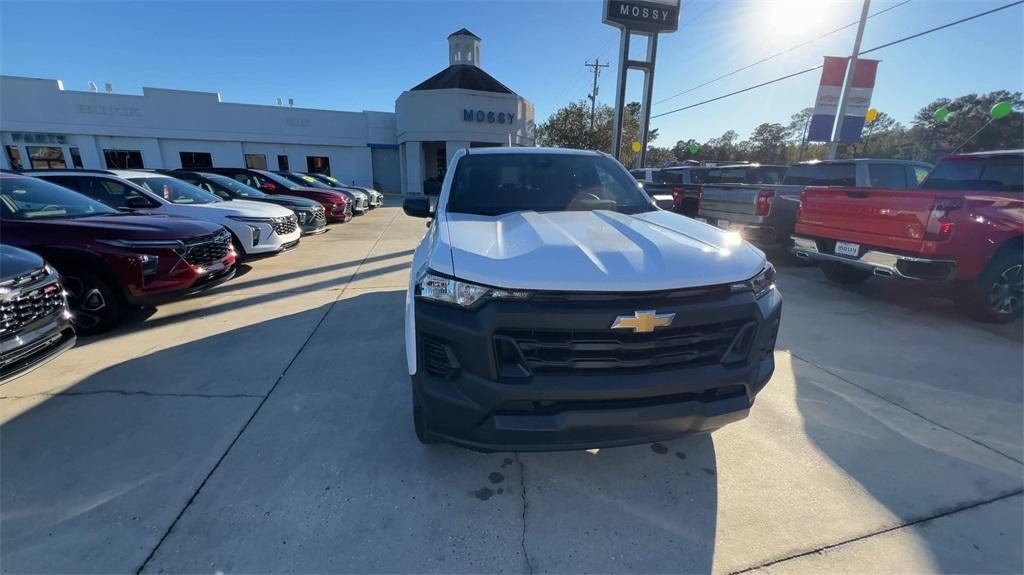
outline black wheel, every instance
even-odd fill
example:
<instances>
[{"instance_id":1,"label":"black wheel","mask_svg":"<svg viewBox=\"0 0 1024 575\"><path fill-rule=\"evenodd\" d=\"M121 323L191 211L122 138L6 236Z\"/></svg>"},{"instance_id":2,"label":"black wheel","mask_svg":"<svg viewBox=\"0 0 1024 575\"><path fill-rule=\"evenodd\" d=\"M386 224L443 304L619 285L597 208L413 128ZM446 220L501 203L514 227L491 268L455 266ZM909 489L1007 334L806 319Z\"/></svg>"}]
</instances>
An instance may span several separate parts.
<instances>
[{"instance_id":1,"label":"black wheel","mask_svg":"<svg viewBox=\"0 0 1024 575\"><path fill-rule=\"evenodd\" d=\"M838 262L823 262L819 267L827 278L834 282L845 285L857 285L863 283L873 275L871 271L862 269Z\"/></svg>"},{"instance_id":2,"label":"black wheel","mask_svg":"<svg viewBox=\"0 0 1024 575\"><path fill-rule=\"evenodd\" d=\"M66 292L73 323L77 332L82 335L92 335L102 333L114 327L122 321L127 310L127 306L120 294L111 287L107 281L87 270L70 269L62 274L62 284Z\"/></svg>"},{"instance_id":3,"label":"black wheel","mask_svg":"<svg viewBox=\"0 0 1024 575\"><path fill-rule=\"evenodd\" d=\"M1024 306L1024 261L1019 253L1005 252L996 256L977 280L963 287L958 295L958 304L977 320L992 323L1006 323L1021 317Z\"/></svg>"},{"instance_id":4,"label":"black wheel","mask_svg":"<svg viewBox=\"0 0 1024 575\"><path fill-rule=\"evenodd\" d=\"M246 259L246 255L244 250L239 240L232 234L231 241L233 247L236 255L236 261L242 261Z\"/></svg>"},{"instance_id":5,"label":"black wheel","mask_svg":"<svg viewBox=\"0 0 1024 575\"><path fill-rule=\"evenodd\" d=\"M423 407L420 402L417 394L414 389L412 394L413 402L413 420L415 433L417 438L420 443L426 445L436 443L429 430Z\"/></svg>"}]
</instances>

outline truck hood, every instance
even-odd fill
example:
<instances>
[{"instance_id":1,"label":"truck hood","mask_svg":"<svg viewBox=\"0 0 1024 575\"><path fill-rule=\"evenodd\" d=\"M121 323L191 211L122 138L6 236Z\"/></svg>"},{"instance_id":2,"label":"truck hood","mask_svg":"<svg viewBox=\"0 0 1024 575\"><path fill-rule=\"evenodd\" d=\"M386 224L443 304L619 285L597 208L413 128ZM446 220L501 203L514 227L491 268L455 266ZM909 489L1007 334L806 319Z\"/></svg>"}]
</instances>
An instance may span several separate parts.
<instances>
[{"instance_id":1,"label":"truck hood","mask_svg":"<svg viewBox=\"0 0 1024 575\"><path fill-rule=\"evenodd\" d=\"M623 292L667 290L739 282L755 276L766 262L761 251L741 241L739 236L673 213L658 210L634 215L627 215L609 211L517 212L494 217L451 213L440 220L439 241L446 244L433 252L439 258L450 252L452 270L457 278L497 287L538 290ZM436 269L447 269L449 265L439 265Z\"/></svg>"}]
</instances>

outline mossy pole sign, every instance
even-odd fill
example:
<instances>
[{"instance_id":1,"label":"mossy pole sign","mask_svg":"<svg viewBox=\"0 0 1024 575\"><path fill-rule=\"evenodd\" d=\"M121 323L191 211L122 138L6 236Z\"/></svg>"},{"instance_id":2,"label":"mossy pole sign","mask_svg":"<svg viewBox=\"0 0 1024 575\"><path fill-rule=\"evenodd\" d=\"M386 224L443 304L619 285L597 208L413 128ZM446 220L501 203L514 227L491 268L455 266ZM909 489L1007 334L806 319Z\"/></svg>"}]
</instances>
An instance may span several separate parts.
<instances>
[{"instance_id":1,"label":"mossy pole sign","mask_svg":"<svg viewBox=\"0 0 1024 575\"><path fill-rule=\"evenodd\" d=\"M643 167L646 159L654 73L658 35L663 32L675 32L678 28L680 9L680 0L604 0L603 23L620 28L621 32L618 75L611 150L612 155L618 159L621 147L627 72L631 69L644 71L644 86L640 117L640 139L641 149L636 158L634 167ZM646 57L641 60L630 60L630 42L635 35L646 39Z\"/></svg>"},{"instance_id":2,"label":"mossy pole sign","mask_svg":"<svg viewBox=\"0 0 1024 575\"><path fill-rule=\"evenodd\" d=\"M675 32L678 27L680 0L606 0L604 4L604 23L626 29L658 33L663 32Z\"/></svg>"}]
</instances>

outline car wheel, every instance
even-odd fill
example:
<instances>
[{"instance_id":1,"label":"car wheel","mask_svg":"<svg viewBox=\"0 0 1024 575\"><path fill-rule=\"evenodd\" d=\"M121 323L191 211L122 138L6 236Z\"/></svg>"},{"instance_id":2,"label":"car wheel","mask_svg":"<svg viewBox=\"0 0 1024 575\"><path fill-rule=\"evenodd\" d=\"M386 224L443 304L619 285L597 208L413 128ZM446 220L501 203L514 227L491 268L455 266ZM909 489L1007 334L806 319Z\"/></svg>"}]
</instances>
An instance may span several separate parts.
<instances>
[{"instance_id":1,"label":"car wheel","mask_svg":"<svg viewBox=\"0 0 1024 575\"><path fill-rule=\"evenodd\" d=\"M1007 252L995 258L976 281L962 288L958 298L958 304L977 320L992 323L1006 323L1021 317L1024 306L1024 263L1019 254Z\"/></svg>"},{"instance_id":2,"label":"car wheel","mask_svg":"<svg viewBox=\"0 0 1024 575\"><path fill-rule=\"evenodd\" d=\"M824 262L819 266L825 276L830 280L837 283L845 285L857 285L863 283L873 275L871 271L838 262Z\"/></svg>"},{"instance_id":3,"label":"car wheel","mask_svg":"<svg viewBox=\"0 0 1024 575\"><path fill-rule=\"evenodd\" d=\"M240 262L246 260L246 253L243 248L239 240L232 233L231 242L236 255L236 261Z\"/></svg>"},{"instance_id":4,"label":"car wheel","mask_svg":"<svg viewBox=\"0 0 1024 575\"><path fill-rule=\"evenodd\" d=\"M62 273L62 284L66 293L74 327L79 335L92 335L106 332L121 322L125 314L127 307L121 296L105 281L90 271L72 269Z\"/></svg>"},{"instance_id":5,"label":"car wheel","mask_svg":"<svg viewBox=\"0 0 1024 575\"><path fill-rule=\"evenodd\" d=\"M436 443L436 441L430 433L423 407L414 388L412 395L413 401L413 421L415 433L418 441L422 444L426 445Z\"/></svg>"}]
</instances>

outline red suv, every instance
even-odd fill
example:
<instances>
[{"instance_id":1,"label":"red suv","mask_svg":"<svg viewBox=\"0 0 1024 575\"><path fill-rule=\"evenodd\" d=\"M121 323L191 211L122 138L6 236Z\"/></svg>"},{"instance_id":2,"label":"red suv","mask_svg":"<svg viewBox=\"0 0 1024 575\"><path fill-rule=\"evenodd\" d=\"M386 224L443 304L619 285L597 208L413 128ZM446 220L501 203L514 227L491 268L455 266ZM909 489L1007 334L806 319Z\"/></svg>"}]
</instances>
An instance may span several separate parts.
<instances>
[{"instance_id":1,"label":"red suv","mask_svg":"<svg viewBox=\"0 0 1024 575\"><path fill-rule=\"evenodd\" d=\"M272 195L282 194L307 198L317 201L324 206L327 220L337 222L347 222L352 219L353 214L352 207L347 197L340 192L301 185L273 172L244 168L203 168L202 172L226 175L235 179L242 183Z\"/></svg>"},{"instance_id":2,"label":"red suv","mask_svg":"<svg viewBox=\"0 0 1024 575\"><path fill-rule=\"evenodd\" d=\"M220 225L181 217L136 215L119 212L76 192L39 179L0 172L0 217L4 243L31 250L42 256L60 272L77 331L85 335L103 332L119 323L130 306L153 305L213 287L233 277L235 260L230 233Z\"/></svg>"}]
</instances>

